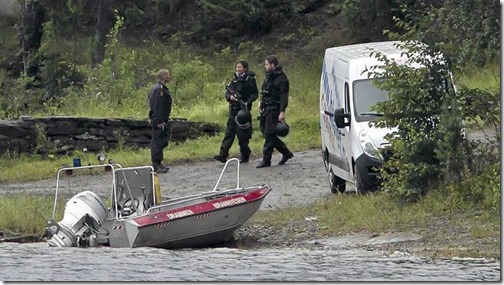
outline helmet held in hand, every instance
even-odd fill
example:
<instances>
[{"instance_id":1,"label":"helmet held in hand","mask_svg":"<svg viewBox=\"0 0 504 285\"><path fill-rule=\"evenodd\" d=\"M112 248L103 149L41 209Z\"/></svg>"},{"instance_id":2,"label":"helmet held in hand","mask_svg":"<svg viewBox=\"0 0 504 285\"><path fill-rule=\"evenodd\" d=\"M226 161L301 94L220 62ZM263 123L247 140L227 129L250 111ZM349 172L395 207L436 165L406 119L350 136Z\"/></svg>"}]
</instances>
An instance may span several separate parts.
<instances>
[{"instance_id":1,"label":"helmet held in hand","mask_svg":"<svg viewBox=\"0 0 504 285\"><path fill-rule=\"evenodd\" d=\"M241 109L237 114L235 117L235 121L240 129L246 129L250 127L251 125L251 114L245 110Z\"/></svg>"},{"instance_id":2,"label":"helmet held in hand","mask_svg":"<svg viewBox=\"0 0 504 285\"><path fill-rule=\"evenodd\" d=\"M283 137L287 136L289 132L289 128L288 124L284 121L281 121L277 123L275 127L275 131L277 136Z\"/></svg>"}]
</instances>

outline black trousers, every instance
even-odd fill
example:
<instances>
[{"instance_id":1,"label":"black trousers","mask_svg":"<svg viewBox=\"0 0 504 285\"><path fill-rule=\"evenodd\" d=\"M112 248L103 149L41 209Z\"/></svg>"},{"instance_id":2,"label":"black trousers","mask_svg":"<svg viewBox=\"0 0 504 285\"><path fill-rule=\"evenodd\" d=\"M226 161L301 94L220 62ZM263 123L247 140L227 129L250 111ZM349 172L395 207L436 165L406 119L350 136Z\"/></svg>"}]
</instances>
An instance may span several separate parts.
<instances>
[{"instance_id":1,"label":"black trousers","mask_svg":"<svg viewBox=\"0 0 504 285\"><path fill-rule=\"evenodd\" d=\"M263 147L263 161L271 162L272 155L275 148L284 155L291 153L284 142L276 135L275 130L276 125L278 122L279 110L268 110L261 116L260 123L260 128L265 140Z\"/></svg>"},{"instance_id":2,"label":"black trousers","mask_svg":"<svg viewBox=\"0 0 504 285\"><path fill-rule=\"evenodd\" d=\"M234 142L235 137L237 137L240 148L240 152L242 157L247 158L250 156L251 152L249 145L249 140L251 139L253 130L251 125L248 129L242 129L238 127L237 123L235 121L235 116L229 113L226 127L225 134L221 144L220 151L219 155L222 157L227 158L229 154L229 150Z\"/></svg>"},{"instance_id":3,"label":"black trousers","mask_svg":"<svg viewBox=\"0 0 504 285\"><path fill-rule=\"evenodd\" d=\"M163 150L167 145L168 147L168 132L160 129L156 127L152 128L151 151L151 156L152 166L156 166L160 165L163 159Z\"/></svg>"}]
</instances>

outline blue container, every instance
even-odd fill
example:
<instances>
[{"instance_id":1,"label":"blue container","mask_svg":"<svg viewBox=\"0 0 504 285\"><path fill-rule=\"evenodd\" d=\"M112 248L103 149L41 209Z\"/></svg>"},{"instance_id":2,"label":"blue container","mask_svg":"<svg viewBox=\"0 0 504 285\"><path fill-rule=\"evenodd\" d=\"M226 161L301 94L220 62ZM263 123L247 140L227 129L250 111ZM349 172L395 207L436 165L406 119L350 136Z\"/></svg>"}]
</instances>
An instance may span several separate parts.
<instances>
[{"instance_id":1,"label":"blue container","mask_svg":"<svg viewBox=\"0 0 504 285\"><path fill-rule=\"evenodd\" d=\"M80 167L81 165L81 159L79 158L74 158L73 161L73 167Z\"/></svg>"}]
</instances>

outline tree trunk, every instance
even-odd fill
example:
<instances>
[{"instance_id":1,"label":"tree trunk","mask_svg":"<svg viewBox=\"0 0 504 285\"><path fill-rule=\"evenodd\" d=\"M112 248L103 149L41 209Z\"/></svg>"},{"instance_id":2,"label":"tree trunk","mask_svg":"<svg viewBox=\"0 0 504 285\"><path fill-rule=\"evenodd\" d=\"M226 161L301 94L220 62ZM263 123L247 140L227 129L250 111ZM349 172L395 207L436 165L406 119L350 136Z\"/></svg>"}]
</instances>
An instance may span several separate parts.
<instances>
[{"instance_id":1,"label":"tree trunk","mask_svg":"<svg viewBox=\"0 0 504 285\"><path fill-rule=\"evenodd\" d=\"M37 74L39 68L38 65L38 59L30 58L30 56L35 54L40 46L43 33L44 11L43 9L36 0L22 0L22 10L21 19L18 31L18 35L20 39L21 49L21 58L22 56L24 75L33 76Z\"/></svg>"},{"instance_id":2,"label":"tree trunk","mask_svg":"<svg viewBox=\"0 0 504 285\"><path fill-rule=\"evenodd\" d=\"M178 12L180 9L180 5L181 7L182 0L170 0L169 3L169 14L173 14Z\"/></svg>"},{"instance_id":3,"label":"tree trunk","mask_svg":"<svg viewBox=\"0 0 504 285\"><path fill-rule=\"evenodd\" d=\"M98 9L98 18L97 23L95 27L95 35L93 44L94 46L92 54L92 64L94 68L103 61L105 53L106 36L108 24L108 16L109 0L99 0Z\"/></svg>"}]
</instances>

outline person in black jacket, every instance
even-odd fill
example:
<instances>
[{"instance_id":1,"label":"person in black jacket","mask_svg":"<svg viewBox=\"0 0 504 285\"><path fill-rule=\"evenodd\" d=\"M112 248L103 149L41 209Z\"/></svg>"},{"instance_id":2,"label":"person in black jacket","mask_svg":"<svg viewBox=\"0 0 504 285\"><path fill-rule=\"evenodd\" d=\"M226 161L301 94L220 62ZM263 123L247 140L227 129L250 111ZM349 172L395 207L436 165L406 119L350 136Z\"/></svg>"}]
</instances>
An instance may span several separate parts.
<instances>
[{"instance_id":1,"label":"person in black jacket","mask_svg":"<svg viewBox=\"0 0 504 285\"><path fill-rule=\"evenodd\" d=\"M249 71L249 64L245 61L239 61L236 65L236 71L234 74L234 78L227 86L225 94L226 101L229 102L229 110L227 123L224 137L221 144L219 155L214 156L214 159L224 163L226 162L230 149L234 141L235 136L237 136L241 154L240 163L248 163L251 152L249 145L249 141L252 136L252 128L250 111L252 107L252 103L258 98L258 91L254 72Z\"/></svg>"},{"instance_id":2,"label":"person in black jacket","mask_svg":"<svg viewBox=\"0 0 504 285\"><path fill-rule=\"evenodd\" d=\"M271 167L271 158L275 147L282 154L282 158L278 164L283 165L295 155L290 151L282 140L276 135L275 128L278 122L285 120L285 112L288 105L289 81L286 75L279 64L278 58L274 55L270 55L265 58L264 66L266 73L262 86L260 108L260 128L265 140L263 147L263 159L255 168Z\"/></svg>"},{"instance_id":3,"label":"person in black jacket","mask_svg":"<svg viewBox=\"0 0 504 285\"><path fill-rule=\"evenodd\" d=\"M151 89L148 96L150 108L149 116L152 129L151 150L151 159L154 170L158 173L165 173L170 169L162 164L163 156L163 150L168 144L168 139L169 129L168 122L171 112L172 104L172 100L170 92L166 85L171 80L171 76L168 69L160 69L157 73L157 77L158 81Z\"/></svg>"}]
</instances>

